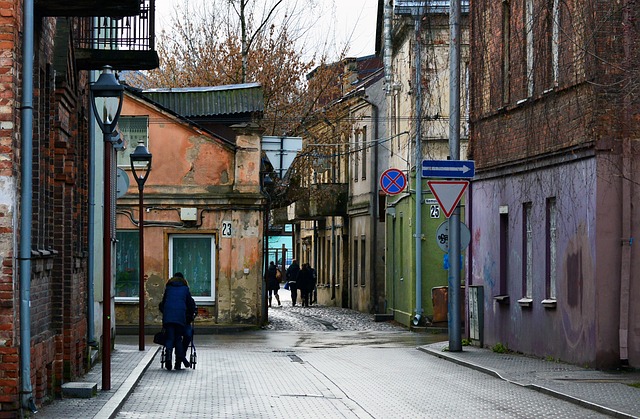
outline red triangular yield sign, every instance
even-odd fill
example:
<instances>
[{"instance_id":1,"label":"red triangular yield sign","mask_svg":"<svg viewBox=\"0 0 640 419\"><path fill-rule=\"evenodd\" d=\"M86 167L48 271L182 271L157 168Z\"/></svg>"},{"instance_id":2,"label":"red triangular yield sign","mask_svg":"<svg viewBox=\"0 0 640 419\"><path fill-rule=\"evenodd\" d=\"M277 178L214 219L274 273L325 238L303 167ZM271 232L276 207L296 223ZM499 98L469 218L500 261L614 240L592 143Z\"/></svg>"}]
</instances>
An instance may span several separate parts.
<instances>
[{"instance_id":1,"label":"red triangular yield sign","mask_svg":"<svg viewBox=\"0 0 640 419\"><path fill-rule=\"evenodd\" d=\"M433 194L438 202L446 217L449 218L455 208L463 195L469 183L468 181L428 181L428 184Z\"/></svg>"}]
</instances>

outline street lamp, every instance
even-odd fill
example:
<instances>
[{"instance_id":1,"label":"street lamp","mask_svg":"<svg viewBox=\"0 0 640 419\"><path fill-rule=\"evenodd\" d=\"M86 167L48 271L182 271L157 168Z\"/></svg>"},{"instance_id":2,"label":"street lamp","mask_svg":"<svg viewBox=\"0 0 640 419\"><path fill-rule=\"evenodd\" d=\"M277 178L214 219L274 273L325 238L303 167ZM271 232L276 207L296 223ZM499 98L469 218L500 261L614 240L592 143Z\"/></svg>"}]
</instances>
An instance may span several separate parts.
<instances>
[{"instance_id":1,"label":"street lamp","mask_svg":"<svg viewBox=\"0 0 640 419\"><path fill-rule=\"evenodd\" d=\"M111 385L111 288L111 261L112 257L111 250L114 237L112 218L113 211L112 186L113 135L121 112L124 92L124 87L119 84L110 66L105 66L102 71L97 81L90 86L90 94L93 113L103 134L105 158L104 170L103 253L103 334L102 357L102 390L111 390Z\"/></svg>"},{"instance_id":2,"label":"street lamp","mask_svg":"<svg viewBox=\"0 0 640 419\"><path fill-rule=\"evenodd\" d=\"M144 267L144 235L143 224L144 220L143 199L144 185L148 177L151 170L152 155L141 140L132 154L130 154L130 163L133 176L138 186L139 196L139 350L145 350L144 329L145 324L144 315L145 302Z\"/></svg>"}]
</instances>

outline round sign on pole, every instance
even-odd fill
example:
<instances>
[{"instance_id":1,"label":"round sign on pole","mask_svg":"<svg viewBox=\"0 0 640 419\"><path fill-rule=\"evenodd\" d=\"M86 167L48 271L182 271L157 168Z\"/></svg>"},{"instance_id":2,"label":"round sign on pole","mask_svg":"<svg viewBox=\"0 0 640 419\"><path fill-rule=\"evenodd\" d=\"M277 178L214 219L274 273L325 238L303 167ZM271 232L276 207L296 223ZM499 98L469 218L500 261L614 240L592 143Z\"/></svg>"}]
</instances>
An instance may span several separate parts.
<instances>
[{"instance_id":1,"label":"round sign on pole","mask_svg":"<svg viewBox=\"0 0 640 419\"><path fill-rule=\"evenodd\" d=\"M407 184L406 178L403 172L397 169L392 168L387 170L381 175L380 180L380 185L383 191L389 195L393 195L401 193L405 188Z\"/></svg>"},{"instance_id":2,"label":"round sign on pole","mask_svg":"<svg viewBox=\"0 0 640 419\"><path fill-rule=\"evenodd\" d=\"M448 253L449 251L449 221L444 221L438 228L436 232L436 242L443 252ZM460 223L460 247L462 251L469 245L470 241L470 230L464 223Z\"/></svg>"}]
</instances>

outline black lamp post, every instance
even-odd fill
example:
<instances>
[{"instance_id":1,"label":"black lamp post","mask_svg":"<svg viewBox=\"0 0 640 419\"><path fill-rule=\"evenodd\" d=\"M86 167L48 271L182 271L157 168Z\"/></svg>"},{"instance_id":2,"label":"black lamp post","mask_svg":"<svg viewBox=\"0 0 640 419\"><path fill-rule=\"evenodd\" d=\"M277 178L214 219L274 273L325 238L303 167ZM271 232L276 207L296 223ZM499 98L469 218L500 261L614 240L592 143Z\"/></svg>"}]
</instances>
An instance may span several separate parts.
<instances>
[{"instance_id":1,"label":"black lamp post","mask_svg":"<svg viewBox=\"0 0 640 419\"><path fill-rule=\"evenodd\" d=\"M130 154L130 159L132 174L138 186L139 196L139 350L145 350L145 335L144 331L145 323L144 315L145 305L144 262L144 233L143 226L144 222L143 199L144 185L150 173L151 169L152 155L141 140L132 154Z\"/></svg>"},{"instance_id":2,"label":"black lamp post","mask_svg":"<svg viewBox=\"0 0 640 419\"><path fill-rule=\"evenodd\" d=\"M97 81L90 86L91 103L95 118L103 134L105 158L104 167L103 258L103 332L102 355L102 391L111 390L111 290L112 284L111 277L112 273L111 264L112 254L111 250L114 237L112 217L113 212L112 185L113 137L122 107L124 87L119 84L110 66L105 66L102 71Z\"/></svg>"}]
</instances>

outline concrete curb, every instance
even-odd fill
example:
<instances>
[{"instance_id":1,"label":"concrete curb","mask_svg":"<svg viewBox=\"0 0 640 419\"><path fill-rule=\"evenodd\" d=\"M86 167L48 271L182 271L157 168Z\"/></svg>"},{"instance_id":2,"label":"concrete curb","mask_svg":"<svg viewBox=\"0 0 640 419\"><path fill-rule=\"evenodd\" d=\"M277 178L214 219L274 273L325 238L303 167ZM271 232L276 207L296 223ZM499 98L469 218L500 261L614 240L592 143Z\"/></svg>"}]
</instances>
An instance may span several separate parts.
<instances>
[{"instance_id":1,"label":"concrete curb","mask_svg":"<svg viewBox=\"0 0 640 419\"><path fill-rule=\"evenodd\" d=\"M160 348L158 345L153 349L149 349L140 363L135 367L127 378L105 405L100 409L94 417L96 419L110 419L114 417L138 383L144 373L148 368Z\"/></svg>"},{"instance_id":2,"label":"concrete curb","mask_svg":"<svg viewBox=\"0 0 640 419\"><path fill-rule=\"evenodd\" d=\"M582 407L618 418L627 419L637 419L638 417L604 406L564 393L534 384L523 384L508 378L502 374L504 373L475 363L463 360L451 355L447 352L428 347L417 347L418 350L448 361L470 368L522 387L534 390L553 397L575 404Z\"/></svg>"}]
</instances>

